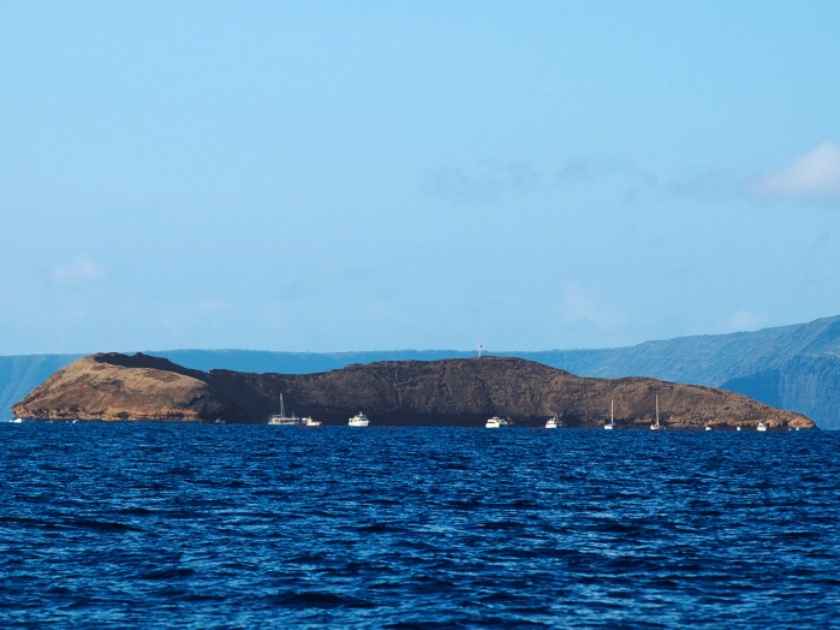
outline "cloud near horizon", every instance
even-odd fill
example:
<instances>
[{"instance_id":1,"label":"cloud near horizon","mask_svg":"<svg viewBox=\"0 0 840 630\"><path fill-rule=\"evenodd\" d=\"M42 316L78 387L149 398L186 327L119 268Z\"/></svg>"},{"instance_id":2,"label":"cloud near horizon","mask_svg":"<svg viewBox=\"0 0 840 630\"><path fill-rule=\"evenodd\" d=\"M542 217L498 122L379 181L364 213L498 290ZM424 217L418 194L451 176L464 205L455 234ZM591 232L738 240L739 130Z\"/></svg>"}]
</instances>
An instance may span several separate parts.
<instances>
[{"instance_id":1,"label":"cloud near horizon","mask_svg":"<svg viewBox=\"0 0 840 630\"><path fill-rule=\"evenodd\" d=\"M824 141L805 153L799 156L785 168L769 174L758 180L755 191L762 196L771 197L828 200L840 200L840 145L830 141Z\"/></svg>"},{"instance_id":2,"label":"cloud near horizon","mask_svg":"<svg viewBox=\"0 0 840 630\"><path fill-rule=\"evenodd\" d=\"M79 256L68 262L57 266L53 270L53 279L57 282L64 284L72 284L92 281L100 279L104 276L104 269L98 264L87 256Z\"/></svg>"}]
</instances>

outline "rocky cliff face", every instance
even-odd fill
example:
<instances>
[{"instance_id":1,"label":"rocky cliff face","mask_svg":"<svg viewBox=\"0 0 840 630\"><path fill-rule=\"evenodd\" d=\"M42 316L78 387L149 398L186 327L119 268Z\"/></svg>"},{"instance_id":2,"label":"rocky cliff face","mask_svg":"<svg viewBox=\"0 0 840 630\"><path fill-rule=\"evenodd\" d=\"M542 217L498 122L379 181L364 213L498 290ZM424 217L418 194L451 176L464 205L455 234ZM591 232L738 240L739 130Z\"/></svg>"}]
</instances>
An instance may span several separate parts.
<instances>
[{"instance_id":1,"label":"rocky cliff face","mask_svg":"<svg viewBox=\"0 0 840 630\"><path fill-rule=\"evenodd\" d=\"M774 428L796 427L813 428L813 422L801 415L775 409L740 395L716 389L638 378L611 380L579 377L538 363L510 358L455 359L436 361L400 361L351 366L334 371L303 375L251 374L220 370L207 372L185 369L167 360L143 355L101 354L81 359L54 375L12 409L19 417L61 419L161 419L212 420L218 418L249 422L265 422L270 414L278 412L280 395L284 395L286 407L301 415L312 415L331 423L345 423L348 416L362 409L378 424L478 425L491 415L511 416L517 424L538 425L548 416L558 415L566 426L600 426L608 416L610 401L614 400L618 425L645 426L653 420L655 395L659 396L662 422L672 428L701 428L707 424L724 427L753 426L761 419Z\"/></svg>"},{"instance_id":2,"label":"rocky cliff face","mask_svg":"<svg viewBox=\"0 0 840 630\"><path fill-rule=\"evenodd\" d=\"M222 411L223 407L215 397L204 373L184 369L166 360L140 355L100 354L80 359L54 374L12 409L17 416L50 419L174 419L195 420L207 418Z\"/></svg>"}]
</instances>

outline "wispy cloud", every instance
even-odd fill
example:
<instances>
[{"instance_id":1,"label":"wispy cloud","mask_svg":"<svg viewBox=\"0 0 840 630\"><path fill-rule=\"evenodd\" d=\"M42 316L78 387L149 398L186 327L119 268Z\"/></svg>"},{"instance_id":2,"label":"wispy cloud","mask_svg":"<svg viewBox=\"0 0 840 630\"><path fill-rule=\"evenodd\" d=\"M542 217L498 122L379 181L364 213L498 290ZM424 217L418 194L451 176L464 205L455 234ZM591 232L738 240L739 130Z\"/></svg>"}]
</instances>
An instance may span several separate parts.
<instances>
[{"instance_id":1,"label":"wispy cloud","mask_svg":"<svg viewBox=\"0 0 840 630\"><path fill-rule=\"evenodd\" d=\"M226 301L213 298L205 299L200 301L197 306L199 311L206 314L216 314L227 311L231 308L230 304Z\"/></svg>"},{"instance_id":2,"label":"wispy cloud","mask_svg":"<svg viewBox=\"0 0 840 630\"><path fill-rule=\"evenodd\" d=\"M764 196L786 198L822 199L840 199L840 145L826 140L804 154L797 157L786 167L763 177L758 180L755 187L756 192Z\"/></svg>"},{"instance_id":3,"label":"wispy cloud","mask_svg":"<svg viewBox=\"0 0 840 630\"><path fill-rule=\"evenodd\" d=\"M655 188L661 183L656 175L628 159L608 157L589 156L572 158L554 167L547 166L541 167L525 161L511 162L496 162L490 161L473 165L432 169L426 172L421 184L421 189L425 194L450 202L468 204L492 204L520 198L536 193L555 193L565 191L580 191L586 189L603 190L605 186L619 192L624 198L637 196L640 192Z\"/></svg>"},{"instance_id":4,"label":"wispy cloud","mask_svg":"<svg viewBox=\"0 0 840 630\"><path fill-rule=\"evenodd\" d=\"M765 317L748 310L738 310L728 318L724 325L725 331L730 332L753 331L761 328L766 325L767 321Z\"/></svg>"},{"instance_id":5,"label":"wispy cloud","mask_svg":"<svg viewBox=\"0 0 840 630\"><path fill-rule=\"evenodd\" d=\"M582 323L592 325L599 328L606 329L616 326L622 318L615 308L605 302L597 292L574 283L567 283L562 289L560 296L559 311L560 319L569 324Z\"/></svg>"},{"instance_id":6,"label":"wispy cloud","mask_svg":"<svg viewBox=\"0 0 840 630\"><path fill-rule=\"evenodd\" d=\"M78 284L97 280L101 278L105 275L104 269L97 263L89 257L82 255L55 267L52 274L54 280L59 283L66 284Z\"/></svg>"},{"instance_id":7,"label":"wispy cloud","mask_svg":"<svg viewBox=\"0 0 840 630\"><path fill-rule=\"evenodd\" d=\"M577 156L558 163L540 165L527 162L492 162L431 170L426 173L421 187L426 194L453 203L481 205L500 203L534 194L607 195L627 204L646 195L661 195L709 203L718 203L732 200L765 202L776 200L840 201L840 144L826 140L804 154L795 157L783 169L758 177L721 165L684 173L658 173L627 157L605 156Z\"/></svg>"},{"instance_id":8,"label":"wispy cloud","mask_svg":"<svg viewBox=\"0 0 840 630\"><path fill-rule=\"evenodd\" d=\"M517 198L535 191L542 186L543 178L532 165L524 162L506 162L502 163L488 162L470 167L443 167L428 171L425 175L421 185L424 193L450 202L470 204L481 204L496 203L512 198Z\"/></svg>"},{"instance_id":9,"label":"wispy cloud","mask_svg":"<svg viewBox=\"0 0 840 630\"><path fill-rule=\"evenodd\" d=\"M639 187L653 188L660 184L659 177L654 173L642 167L630 159L611 157L578 157L569 159L556 171L555 178L556 182L561 185L578 184L599 184L607 180L614 180Z\"/></svg>"}]
</instances>

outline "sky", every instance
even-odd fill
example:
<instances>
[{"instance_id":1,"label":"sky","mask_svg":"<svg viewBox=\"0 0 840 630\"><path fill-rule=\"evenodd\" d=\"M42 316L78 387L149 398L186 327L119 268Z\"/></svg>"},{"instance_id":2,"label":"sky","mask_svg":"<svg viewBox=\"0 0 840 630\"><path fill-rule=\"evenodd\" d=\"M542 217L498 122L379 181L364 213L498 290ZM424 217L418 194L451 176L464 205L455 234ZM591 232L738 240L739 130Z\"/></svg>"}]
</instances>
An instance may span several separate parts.
<instances>
[{"instance_id":1,"label":"sky","mask_svg":"<svg viewBox=\"0 0 840 630\"><path fill-rule=\"evenodd\" d=\"M840 251L831 237L840 229L839 3L833 2L441 2L184 2L0 2L0 185L0 354L187 348L242 348L301 351L437 348L523 350L617 346L676 336L757 329L840 313Z\"/></svg>"}]
</instances>

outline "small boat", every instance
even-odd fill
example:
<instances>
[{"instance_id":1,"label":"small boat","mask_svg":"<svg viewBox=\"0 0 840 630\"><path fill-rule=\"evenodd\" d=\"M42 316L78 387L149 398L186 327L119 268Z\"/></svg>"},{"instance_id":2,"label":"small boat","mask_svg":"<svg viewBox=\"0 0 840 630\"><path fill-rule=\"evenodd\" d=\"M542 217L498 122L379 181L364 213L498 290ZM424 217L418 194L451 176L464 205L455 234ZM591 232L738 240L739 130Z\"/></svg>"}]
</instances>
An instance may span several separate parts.
<instances>
[{"instance_id":1,"label":"small boat","mask_svg":"<svg viewBox=\"0 0 840 630\"><path fill-rule=\"evenodd\" d=\"M741 426L737 426L736 429L736 431L740 432L741 430Z\"/></svg>"},{"instance_id":2,"label":"small boat","mask_svg":"<svg viewBox=\"0 0 840 630\"><path fill-rule=\"evenodd\" d=\"M611 400L610 411L610 419L609 423L604 425L604 430L614 430L615 427L614 422L614 402L615 401Z\"/></svg>"},{"instance_id":3,"label":"small boat","mask_svg":"<svg viewBox=\"0 0 840 630\"><path fill-rule=\"evenodd\" d=\"M352 417L348 421L348 427L368 427L370 422L366 415L360 411L359 413Z\"/></svg>"},{"instance_id":4,"label":"small boat","mask_svg":"<svg viewBox=\"0 0 840 630\"><path fill-rule=\"evenodd\" d=\"M759 432L766 432L768 429L767 425L763 422L759 421L755 429Z\"/></svg>"},{"instance_id":5,"label":"small boat","mask_svg":"<svg viewBox=\"0 0 840 630\"><path fill-rule=\"evenodd\" d=\"M269 425L274 426L299 426L302 422L301 418L294 416L294 414L287 416L285 411L284 398L283 394L280 394L280 413L271 416L268 422Z\"/></svg>"},{"instance_id":6,"label":"small boat","mask_svg":"<svg viewBox=\"0 0 840 630\"><path fill-rule=\"evenodd\" d=\"M302 420L302 426L312 428L320 427L322 423L321 421L313 419L312 417L304 417Z\"/></svg>"},{"instance_id":7,"label":"small boat","mask_svg":"<svg viewBox=\"0 0 840 630\"><path fill-rule=\"evenodd\" d=\"M544 427L546 429L554 429L558 428L559 425L558 418L554 416L546 420Z\"/></svg>"},{"instance_id":8,"label":"small boat","mask_svg":"<svg viewBox=\"0 0 840 630\"><path fill-rule=\"evenodd\" d=\"M17 417L13 419L11 419L7 422L14 424L22 424L24 419Z\"/></svg>"},{"instance_id":9,"label":"small boat","mask_svg":"<svg viewBox=\"0 0 840 630\"><path fill-rule=\"evenodd\" d=\"M704 428L705 431L712 431L712 427L710 425L706 425Z\"/></svg>"},{"instance_id":10,"label":"small boat","mask_svg":"<svg viewBox=\"0 0 840 630\"><path fill-rule=\"evenodd\" d=\"M660 431L664 427L660 423L659 414L659 410L658 395L656 395L656 411L655 422L650 425L650 430L655 431Z\"/></svg>"},{"instance_id":11,"label":"small boat","mask_svg":"<svg viewBox=\"0 0 840 630\"><path fill-rule=\"evenodd\" d=\"M494 416L486 420L485 424L485 428L492 429L496 429L501 428L509 424L507 420L498 416Z\"/></svg>"}]
</instances>

